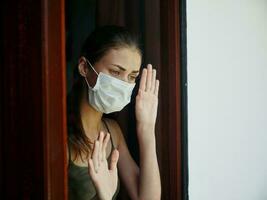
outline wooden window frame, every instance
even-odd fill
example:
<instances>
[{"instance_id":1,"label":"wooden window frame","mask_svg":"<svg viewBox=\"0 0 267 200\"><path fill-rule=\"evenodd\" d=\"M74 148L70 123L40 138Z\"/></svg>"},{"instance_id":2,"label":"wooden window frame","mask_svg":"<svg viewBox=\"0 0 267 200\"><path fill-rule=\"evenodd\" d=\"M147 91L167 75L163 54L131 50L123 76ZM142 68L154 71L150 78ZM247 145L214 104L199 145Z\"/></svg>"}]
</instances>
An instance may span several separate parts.
<instances>
[{"instance_id":1,"label":"wooden window frame","mask_svg":"<svg viewBox=\"0 0 267 200\"><path fill-rule=\"evenodd\" d=\"M0 36L5 37L2 41L3 47L0 52L4 59L0 61L3 73L0 86L3 96L0 100L4 115L1 115L0 126L1 133L0 138L0 164L1 186L5 184L5 187L0 189L1 197L11 199L23 196L26 200L32 197L49 200L67 199L68 179L66 153L67 135L66 88L65 23L65 0L39 0L34 1L28 0L18 0L14 2L8 1L3 4L1 15L4 29ZM158 24L153 24L152 12L158 11L148 9L153 0L146 0L146 12L151 12L145 19L146 27L146 37L147 47L146 52L150 52L149 45L154 45L159 38L149 36L150 30L160 30L160 49L150 54L151 58L157 58L160 54L160 59L155 59L158 66L161 89L159 97L159 112L157 128L160 157L162 185L162 199L188 200L187 187L188 182L187 153L186 63L185 32L185 0L172 0L160 1L160 16L160 29ZM18 171L17 164L21 164Z\"/></svg>"},{"instance_id":2,"label":"wooden window frame","mask_svg":"<svg viewBox=\"0 0 267 200\"><path fill-rule=\"evenodd\" d=\"M43 98L43 124L44 128L43 132L44 146L44 172L45 182L44 187L45 195L44 199L50 200L63 199L67 199L67 162L66 158L67 130L66 118L67 114L66 109L66 68L65 45L65 0L60 0L56 1L50 0L42 0L42 17L43 21L42 28L43 38L42 36L43 44L42 55Z\"/></svg>"},{"instance_id":3,"label":"wooden window frame","mask_svg":"<svg viewBox=\"0 0 267 200\"><path fill-rule=\"evenodd\" d=\"M43 106L44 140L45 144L44 149L45 183L45 199L67 199L67 177L66 154L66 135L67 130L66 125L66 78L65 39L65 4L64 0L55 1L49 0L43 0L43 58L42 62L43 70L43 90L44 102ZM176 0L169 0L165 1L160 1L161 14L160 18L161 42L161 66L167 66L160 75L161 87L167 88L162 90L160 96L160 107L161 121L159 125L160 131L166 133L161 146L165 148L164 151L168 156L167 160L169 164L163 169L169 177L167 181L168 193L167 199L176 199L178 200L185 199L186 185L182 185L186 179L187 175L182 162L183 152L182 143L183 119L186 120L182 115L182 108L183 100L181 95L183 88L181 80L181 50L180 7L182 1ZM171 112L173 117L167 117ZM164 177L162 175L164 184Z\"/></svg>"},{"instance_id":4,"label":"wooden window frame","mask_svg":"<svg viewBox=\"0 0 267 200\"><path fill-rule=\"evenodd\" d=\"M161 119L160 125L161 131L165 137L161 137L164 150L163 151L169 156L166 159L168 163L167 168L163 169L165 173L162 177L165 184L168 183L168 193L164 194L169 196L165 199L172 199L183 200L183 188L182 148L182 106L181 66L181 43L180 32L181 34L180 25L180 0L169 0L167 1L160 1L161 17L160 15L161 25L161 71L160 73L161 89L160 100L161 114L160 121ZM168 177L164 177L166 173ZM165 182L164 179L168 179Z\"/></svg>"},{"instance_id":5,"label":"wooden window frame","mask_svg":"<svg viewBox=\"0 0 267 200\"><path fill-rule=\"evenodd\" d=\"M65 45L65 0L42 0L38 1L26 0L17 0L16 3L7 0L1 8L1 19L4 23L4 30L0 37L5 37L0 55L4 55L4 59L0 61L3 68L1 78L1 108L6 114L1 115L0 126L1 130L0 141L1 148L0 157L0 174L3 178L0 182L5 188L1 190L1 197L12 199L23 196L26 200L33 196L39 199L53 200L68 199L67 183L68 179L66 153L67 136L66 109L66 68ZM187 189L187 148L186 83L185 12L185 0L166 0L160 1L160 8L156 7L160 13L160 24L153 24L153 14L145 17L147 47L154 45L156 40L160 40L159 48L154 52L146 53L157 61L159 77L161 84L158 121L157 126L157 139L162 181L162 199L188 200ZM160 30L160 39L149 35L149 30ZM146 0L145 12L152 12L149 6L154 0ZM21 164L18 171L17 163ZM11 7L13 12L9 12ZM13 145L9 145L11 140ZM18 133L22 131L23 135Z\"/></svg>"}]
</instances>

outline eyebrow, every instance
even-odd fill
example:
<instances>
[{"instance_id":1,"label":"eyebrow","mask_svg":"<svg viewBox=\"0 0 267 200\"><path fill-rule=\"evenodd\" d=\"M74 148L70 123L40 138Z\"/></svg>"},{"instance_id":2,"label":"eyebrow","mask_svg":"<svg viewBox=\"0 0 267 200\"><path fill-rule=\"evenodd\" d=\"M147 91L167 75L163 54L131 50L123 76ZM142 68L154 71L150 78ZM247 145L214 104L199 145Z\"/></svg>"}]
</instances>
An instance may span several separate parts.
<instances>
[{"instance_id":1,"label":"eyebrow","mask_svg":"<svg viewBox=\"0 0 267 200\"><path fill-rule=\"evenodd\" d=\"M117 64L110 64L112 65L119 68L120 70L125 71L127 70L123 67ZM139 73L139 70L134 70L136 71L132 71L132 73Z\"/></svg>"}]
</instances>

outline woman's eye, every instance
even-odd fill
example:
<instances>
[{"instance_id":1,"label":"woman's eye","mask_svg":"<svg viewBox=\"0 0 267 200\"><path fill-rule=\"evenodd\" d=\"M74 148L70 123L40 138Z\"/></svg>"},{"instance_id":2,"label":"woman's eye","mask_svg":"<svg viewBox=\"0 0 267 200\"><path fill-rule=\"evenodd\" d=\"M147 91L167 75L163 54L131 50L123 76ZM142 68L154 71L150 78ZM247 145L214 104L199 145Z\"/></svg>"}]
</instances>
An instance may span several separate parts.
<instances>
[{"instance_id":1,"label":"woman's eye","mask_svg":"<svg viewBox=\"0 0 267 200\"><path fill-rule=\"evenodd\" d=\"M110 70L111 74L118 76L120 73L119 71L114 70Z\"/></svg>"},{"instance_id":2,"label":"woman's eye","mask_svg":"<svg viewBox=\"0 0 267 200\"><path fill-rule=\"evenodd\" d=\"M135 76L130 76L130 78L128 78L132 81L135 81L137 77Z\"/></svg>"}]
</instances>

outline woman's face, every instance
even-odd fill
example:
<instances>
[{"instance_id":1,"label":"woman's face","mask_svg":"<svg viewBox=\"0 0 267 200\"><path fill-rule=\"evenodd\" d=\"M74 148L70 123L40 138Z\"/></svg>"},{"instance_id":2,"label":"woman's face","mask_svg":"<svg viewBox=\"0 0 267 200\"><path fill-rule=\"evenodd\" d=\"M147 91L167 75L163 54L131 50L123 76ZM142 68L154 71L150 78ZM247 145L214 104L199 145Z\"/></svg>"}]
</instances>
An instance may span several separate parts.
<instances>
[{"instance_id":1,"label":"woman's face","mask_svg":"<svg viewBox=\"0 0 267 200\"><path fill-rule=\"evenodd\" d=\"M141 64L141 58L140 54L137 49L131 48L126 48L121 47L123 48L113 49L109 50L100 60L93 65L93 66L98 73L101 72L107 74L124 81L130 83L134 83L139 73L140 68ZM92 77L91 78L90 74L94 73L91 69L90 71L87 78L88 78L88 81L94 84L96 80L91 80L96 78L96 76Z\"/></svg>"}]
</instances>

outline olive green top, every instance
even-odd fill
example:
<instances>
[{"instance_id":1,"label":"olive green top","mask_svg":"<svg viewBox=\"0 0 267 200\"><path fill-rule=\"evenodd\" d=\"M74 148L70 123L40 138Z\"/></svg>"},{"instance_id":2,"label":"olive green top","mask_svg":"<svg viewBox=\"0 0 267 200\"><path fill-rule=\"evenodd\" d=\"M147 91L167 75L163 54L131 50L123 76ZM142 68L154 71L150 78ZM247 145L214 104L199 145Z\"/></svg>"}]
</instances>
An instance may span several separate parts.
<instances>
[{"instance_id":1,"label":"olive green top","mask_svg":"<svg viewBox=\"0 0 267 200\"><path fill-rule=\"evenodd\" d=\"M84 166L79 166L74 163L71 159L71 155L69 147L69 156L68 177L68 199L71 200L97 200L98 198L95 187L90 176L88 172L88 167ZM113 200L115 200L118 194L120 187L120 182L118 177L118 184L117 189L112 199ZM112 152L114 148L114 143L113 145L112 137L109 138L111 138L112 148ZM112 154L111 152L108 158L108 163L110 163L111 155ZM110 134L110 132L107 125L104 120L104 123Z\"/></svg>"}]
</instances>

